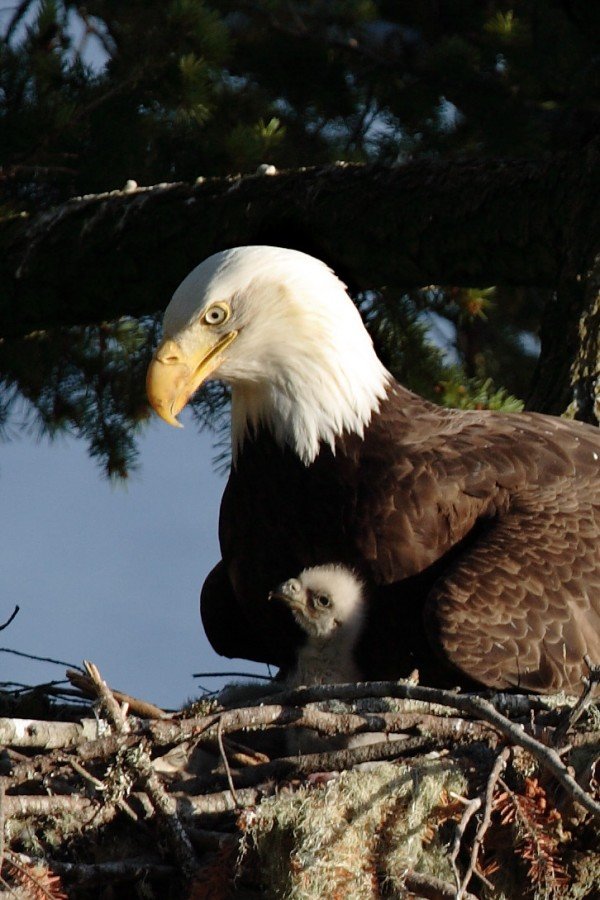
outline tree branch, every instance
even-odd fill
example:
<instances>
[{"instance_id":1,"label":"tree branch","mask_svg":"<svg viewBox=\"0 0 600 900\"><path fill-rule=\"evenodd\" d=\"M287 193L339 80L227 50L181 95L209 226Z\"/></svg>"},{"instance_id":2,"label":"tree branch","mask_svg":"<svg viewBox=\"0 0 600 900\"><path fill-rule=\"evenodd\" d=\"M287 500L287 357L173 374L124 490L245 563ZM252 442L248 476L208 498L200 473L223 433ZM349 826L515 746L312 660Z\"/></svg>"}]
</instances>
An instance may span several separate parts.
<instances>
[{"instance_id":1,"label":"tree branch","mask_svg":"<svg viewBox=\"0 0 600 900\"><path fill-rule=\"evenodd\" d=\"M552 286L558 281L566 245L583 259L589 254L589 244L597 240L594 200L598 193L598 171L590 163L587 157L558 157L546 161L498 160L443 162L420 161L393 168L343 164L267 175L206 179L195 185L181 183L77 198L38 216L13 215L0 222L0 336L14 336L58 325L82 324L129 314L139 316L164 307L174 288L193 266L214 251L243 243L273 243L305 250L326 259L354 288L376 287L384 283L410 287L435 283L458 284L510 284ZM579 177L583 167L589 177Z\"/></svg>"}]
</instances>

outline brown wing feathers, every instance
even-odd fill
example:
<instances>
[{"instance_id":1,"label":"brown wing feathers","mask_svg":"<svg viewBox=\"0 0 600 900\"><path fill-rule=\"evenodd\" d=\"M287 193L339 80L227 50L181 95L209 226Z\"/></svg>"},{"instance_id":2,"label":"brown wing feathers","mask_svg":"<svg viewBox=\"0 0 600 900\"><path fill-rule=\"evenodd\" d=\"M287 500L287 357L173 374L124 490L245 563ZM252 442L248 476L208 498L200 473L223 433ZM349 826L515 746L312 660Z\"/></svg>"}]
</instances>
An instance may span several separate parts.
<instances>
[{"instance_id":1,"label":"brown wing feathers","mask_svg":"<svg viewBox=\"0 0 600 900\"><path fill-rule=\"evenodd\" d=\"M521 687L539 691L579 687L586 653L600 663L600 432L590 427L532 414L514 415L440 410L397 386L361 438L355 435L339 440L335 455L326 447L307 468L290 452L278 449L266 433L247 444L230 479L222 507L223 577L234 589L220 590L207 583L203 592L203 614L209 636L222 652L281 664L292 657L298 634L264 599L273 585L306 567L334 561L352 565L372 586L372 620L363 643L370 641L366 675L378 677L384 669L377 647L397 677L407 673L416 664L441 683L477 682L496 687ZM228 636L229 623L235 614L245 627Z\"/></svg>"}]
</instances>

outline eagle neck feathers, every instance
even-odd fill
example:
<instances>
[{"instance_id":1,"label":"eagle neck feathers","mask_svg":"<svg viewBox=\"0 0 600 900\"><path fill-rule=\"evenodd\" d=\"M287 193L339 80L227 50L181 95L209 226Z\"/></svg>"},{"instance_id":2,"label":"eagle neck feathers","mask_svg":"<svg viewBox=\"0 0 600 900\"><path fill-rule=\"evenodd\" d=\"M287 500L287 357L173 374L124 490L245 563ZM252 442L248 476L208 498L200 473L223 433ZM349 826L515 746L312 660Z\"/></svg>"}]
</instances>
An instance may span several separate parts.
<instances>
[{"instance_id":1,"label":"eagle neck feathers","mask_svg":"<svg viewBox=\"0 0 600 900\"><path fill-rule=\"evenodd\" d=\"M337 440L344 435L356 435L362 438L373 417L379 410L394 380L377 358L367 333L361 328L362 332L353 353L337 347L335 341L324 345L316 342L312 352L295 353L292 346L285 368L268 382L238 384L232 385L232 453L234 466L247 438L255 438L262 430L268 431L279 446L291 449L305 465L311 465L324 445L335 453Z\"/></svg>"}]
</instances>

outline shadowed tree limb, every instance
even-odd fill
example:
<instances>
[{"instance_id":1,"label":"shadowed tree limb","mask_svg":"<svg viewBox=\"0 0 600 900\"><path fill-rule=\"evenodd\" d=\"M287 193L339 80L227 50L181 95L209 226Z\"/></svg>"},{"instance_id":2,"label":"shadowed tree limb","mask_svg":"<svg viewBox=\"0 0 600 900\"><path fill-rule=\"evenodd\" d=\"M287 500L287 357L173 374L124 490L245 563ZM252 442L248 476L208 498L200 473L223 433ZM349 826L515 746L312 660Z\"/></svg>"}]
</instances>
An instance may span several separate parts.
<instances>
[{"instance_id":1,"label":"shadowed tree limb","mask_svg":"<svg viewBox=\"0 0 600 900\"><path fill-rule=\"evenodd\" d=\"M599 147L591 142L582 152L542 160L490 159L448 162L422 160L395 167L344 164L263 175L202 179L196 184L175 183L76 198L36 216L17 214L0 221L0 337L22 336L39 329L111 320L124 315L141 316L163 308L177 284L199 261L217 250L242 244L268 243L297 248L326 260L354 290L390 286L407 289L431 284L533 286L556 289L544 313L541 356L528 407L553 412L562 411L571 398L571 367L583 340L579 327L592 303L586 284L600 246L600 215L596 198L600 192Z\"/></svg>"},{"instance_id":2,"label":"shadowed tree limb","mask_svg":"<svg viewBox=\"0 0 600 900\"><path fill-rule=\"evenodd\" d=\"M424 161L393 168L345 164L265 175L208 179L197 185L180 183L79 198L36 216L12 216L0 223L1 266L0 271L0 335L9 336L55 325L79 324L126 315L141 315L163 308L173 289L194 265L214 251L244 243L274 243L306 250L324 258L357 288L392 284L411 287L435 283L458 284L507 284L555 286L558 282L569 230L576 233L568 242L582 257L587 256L592 216L591 186L574 177L589 164L586 154L575 158L559 157L543 162L516 160L478 160L449 163ZM575 203L579 215L566 214Z\"/></svg>"}]
</instances>

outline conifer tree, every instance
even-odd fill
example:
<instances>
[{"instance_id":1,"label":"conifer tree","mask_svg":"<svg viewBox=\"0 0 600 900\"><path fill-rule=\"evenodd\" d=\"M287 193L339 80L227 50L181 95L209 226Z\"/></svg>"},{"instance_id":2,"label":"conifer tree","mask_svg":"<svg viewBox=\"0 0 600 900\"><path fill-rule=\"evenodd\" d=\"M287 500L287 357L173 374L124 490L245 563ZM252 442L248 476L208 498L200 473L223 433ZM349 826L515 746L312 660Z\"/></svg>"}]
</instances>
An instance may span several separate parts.
<instances>
[{"instance_id":1,"label":"conifer tree","mask_svg":"<svg viewBox=\"0 0 600 900\"><path fill-rule=\"evenodd\" d=\"M597 134L599 7L584 0L510 3L449 2L444 4L350 0L345 2L266 0L247 2L175 0L120 3L115 0L92 0L84 6L64 0L24 0L2 13L0 59L0 154L3 219L37 214L75 196L119 189L129 180L149 184L253 172L263 162L284 170L343 161L385 166L474 159L482 165L499 157L536 160L582 151ZM468 285L365 287L364 281L352 288L383 360L406 385L448 404L516 407L528 396L539 343L537 333L553 292L546 286ZM158 327L154 317L105 324L106 314L98 308L96 320L60 333L46 331L0 344L4 421L19 392L29 400L32 417L45 430L68 429L83 436L109 473L123 475L135 458L134 434L145 414L142 371ZM212 390L197 401L198 420L216 422L225 396Z\"/></svg>"}]
</instances>

